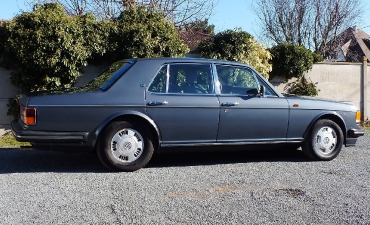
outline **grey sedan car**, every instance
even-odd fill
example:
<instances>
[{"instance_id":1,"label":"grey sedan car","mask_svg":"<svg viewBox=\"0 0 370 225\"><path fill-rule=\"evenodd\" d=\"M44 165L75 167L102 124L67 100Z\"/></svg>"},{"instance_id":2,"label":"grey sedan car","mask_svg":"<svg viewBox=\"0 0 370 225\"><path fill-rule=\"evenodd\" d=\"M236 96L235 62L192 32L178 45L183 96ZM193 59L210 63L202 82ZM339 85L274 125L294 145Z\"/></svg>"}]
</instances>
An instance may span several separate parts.
<instances>
[{"instance_id":1,"label":"grey sedan car","mask_svg":"<svg viewBox=\"0 0 370 225\"><path fill-rule=\"evenodd\" d=\"M304 154L313 160L332 160L338 155L343 146L353 146L359 136L365 133L359 126L360 114L357 108L350 104L283 95L251 67L241 63L207 59L175 58L157 58L153 59L142 59L122 60L115 63L83 88L23 94L20 99L20 120L11 122L13 133L18 141L31 142L33 149L69 150L80 149L95 150L103 164L108 168L115 171L133 171L144 167L150 160L154 152L169 151L175 147L185 147L190 150L193 146L212 148L219 146L230 146L226 150L237 146L250 147L283 145L293 147L301 146Z\"/></svg>"}]
</instances>

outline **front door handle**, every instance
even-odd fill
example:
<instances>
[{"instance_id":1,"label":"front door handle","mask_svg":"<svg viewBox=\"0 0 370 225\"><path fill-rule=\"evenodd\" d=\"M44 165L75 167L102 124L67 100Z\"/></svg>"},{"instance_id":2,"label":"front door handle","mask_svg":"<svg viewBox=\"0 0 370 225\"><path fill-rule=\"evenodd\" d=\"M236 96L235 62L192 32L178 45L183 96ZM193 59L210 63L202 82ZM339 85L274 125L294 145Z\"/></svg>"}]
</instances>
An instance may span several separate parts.
<instances>
[{"instance_id":1,"label":"front door handle","mask_svg":"<svg viewBox=\"0 0 370 225\"><path fill-rule=\"evenodd\" d=\"M156 101L149 101L147 104L147 106L155 106L164 105L168 105L168 102L166 101L162 102Z\"/></svg>"},{"instance_id":2,"label":"front door handle","mask_svg":"<svg viewBox=\"0 0 370 225\"><path fill-rule=\"evenodd\" d=\"M229 102L225 102L220 104L222 105L220 106L237 106L240 104L237 102L233 102L235 103Z\"/></svg>"}]
</instances>

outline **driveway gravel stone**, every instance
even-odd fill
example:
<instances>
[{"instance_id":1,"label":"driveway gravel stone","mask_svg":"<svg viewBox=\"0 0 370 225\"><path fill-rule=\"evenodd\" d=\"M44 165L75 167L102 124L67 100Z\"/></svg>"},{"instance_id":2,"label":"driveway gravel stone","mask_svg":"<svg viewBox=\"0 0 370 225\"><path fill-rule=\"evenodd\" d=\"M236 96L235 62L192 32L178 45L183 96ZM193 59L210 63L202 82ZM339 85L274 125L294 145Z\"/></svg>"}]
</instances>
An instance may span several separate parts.
<instances>
[{"instance_id":1,"label":"driveway gravel stone","mask_svg":"<svg viewBox=\"0 0 370 225\"><path fill-rule=\"evenodd\" d=\"M223 152L155 155L147 167L132 173L111 173L101 165L96 155L88 153L70 153L39 151L21 151L17 149L0 149L0 224L7 224L370 224L370 132L360 137L356 147L344 148L335 160L327 162L309 162L300 151L280 150L273 151Z\"/></svg>"}]
</instances>

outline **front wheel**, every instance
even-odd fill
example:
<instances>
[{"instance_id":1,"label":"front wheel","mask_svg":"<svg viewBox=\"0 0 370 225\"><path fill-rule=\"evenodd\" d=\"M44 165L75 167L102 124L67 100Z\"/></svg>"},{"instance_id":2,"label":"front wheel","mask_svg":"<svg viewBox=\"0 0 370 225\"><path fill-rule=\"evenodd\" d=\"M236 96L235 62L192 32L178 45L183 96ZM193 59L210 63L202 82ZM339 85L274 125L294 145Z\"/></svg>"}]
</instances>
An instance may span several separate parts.
<instances>
[{"instance_id":1,"label":"front wheel","mask_svg":"<svg viewBox=\"0 0 370 225\"><path fill-rule=\"evenodd\" d=\"M343 141L344 137L341 129L335 122L326 119L322 119L317 121L313 126L302 147L302 149L305 155L314 160L322 160L326 161L331 160L337 157L341 150L343 146Z\"/></svg>"},{"instance_id":2,"label":"front wheel","mask_svg":"<svg viewBox=\"0 0 370 225\"><path fill-rule=\"evenodd\" d=\"M100 160L108 169L115 171L135 171L145 166L152 157L154 150L152 138L149 131L138 124L122 121L115 121L108 125L105 130L102 137L99 140L97 152Z\"/></svg>"}]
</instances>

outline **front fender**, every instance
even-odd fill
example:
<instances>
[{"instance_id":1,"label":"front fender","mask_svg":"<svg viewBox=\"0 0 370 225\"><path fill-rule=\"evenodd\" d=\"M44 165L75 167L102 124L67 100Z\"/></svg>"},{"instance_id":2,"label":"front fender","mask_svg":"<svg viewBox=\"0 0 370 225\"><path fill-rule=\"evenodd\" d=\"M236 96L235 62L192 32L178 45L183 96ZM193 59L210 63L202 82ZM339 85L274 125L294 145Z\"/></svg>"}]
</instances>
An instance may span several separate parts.
<instances>
[{"instance_id":1,"label":"front fender","mask_svg":"<svg viewBox=\"0 0 370 225\"><path fill-rule=\"evenodd\" d=\"M336 112L330 111L324 111L315 116L311 121L307 127L303 135L304 140L306 140L307 136L308 136L313 125L320 119L328 119L332 120L337 123L342 130L344 136L344 140L346 137L347 129L346 125L342 116Z\"/></svg>"}]
</instances>

